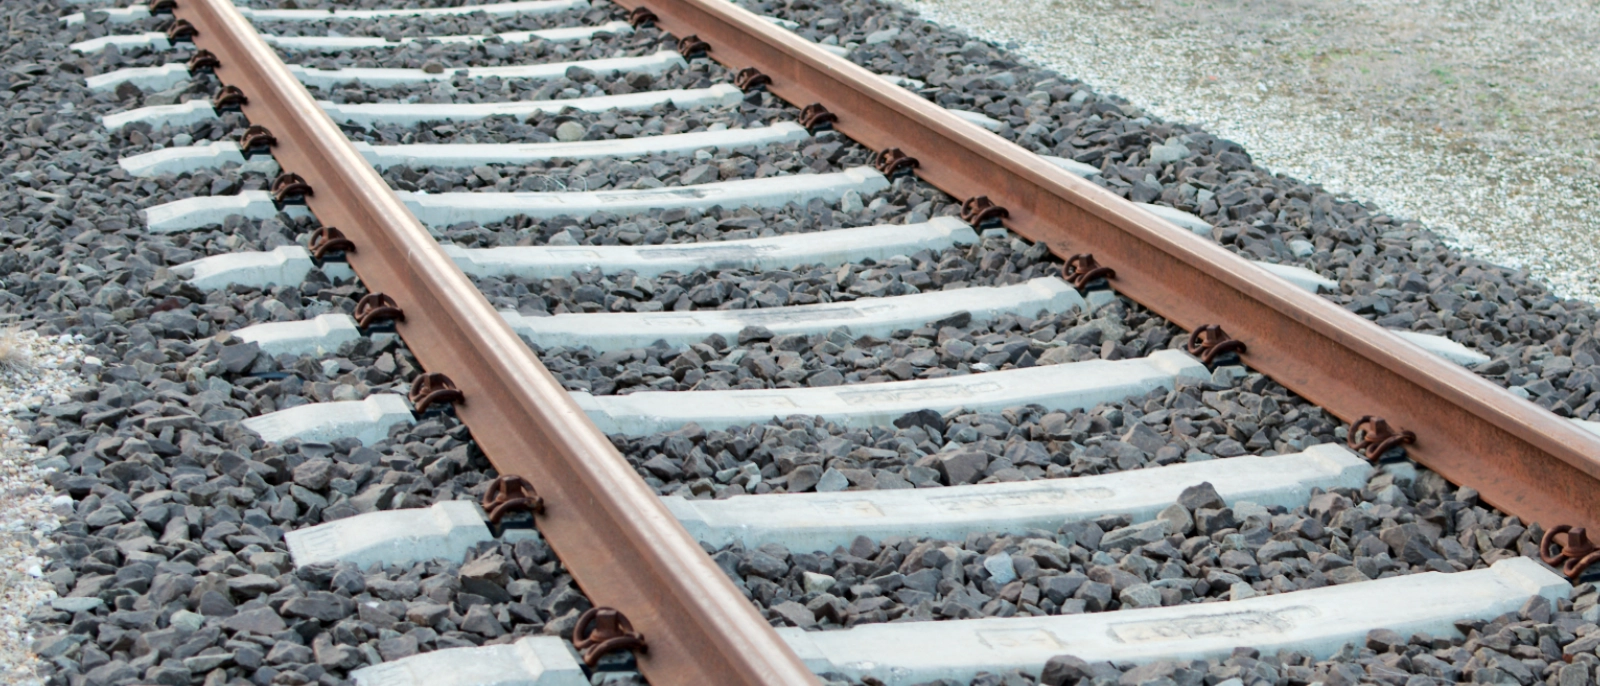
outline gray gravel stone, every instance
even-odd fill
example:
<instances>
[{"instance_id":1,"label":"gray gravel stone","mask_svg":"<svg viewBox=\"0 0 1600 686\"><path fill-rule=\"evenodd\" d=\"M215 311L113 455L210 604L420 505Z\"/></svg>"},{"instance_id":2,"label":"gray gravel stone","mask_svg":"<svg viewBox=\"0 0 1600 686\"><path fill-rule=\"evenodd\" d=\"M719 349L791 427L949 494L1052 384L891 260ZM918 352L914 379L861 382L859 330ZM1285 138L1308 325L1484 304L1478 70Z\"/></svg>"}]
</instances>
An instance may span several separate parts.
<instances>
[{"instance_id":1,"label":"gray gravel stone","mask_svg":"<svg viewBox=\"0 0 1600 686\"><path fill-rule=\"evenodd\" d=\"M1600 642L1600 629L1593 620L1595 592L1591 584L1581 584L1574 601L1561 600L1552 608L1547 601L1486 621L1458 622L1459 635L1434 636L1420 632L1406 637L1387 629L1375 629L1359 644L1348 644L1328 659L1319 660L1303 652L1285 650L1269 655L1248 647L1237 648L1227 659L1158 661L1142 665L1115 664L1069 654L1052 657L1040 670L983 675L966 682L943 680L917 686L1087 686L1091 684L1192 684L1241 685L1247 683L1286 684L1323 683L1382 683L1415 686L1458 683L1555 684L1563 686L1593 685L1600 660L1594 649ZM859 684L830 674L830 684Z\"/></svg>"},{"instance_id":2,"label":"gray gravel stone","mask_svg":"<svg viewBox=\"0 0 1600 686\"><path fill-rule=\"evenodd\" d=\"M1360 490L1314 491L1309 505L1291 510L1239 502L1231 508L1193 510L1177 502L1160 518L1137 524L1118 514L1068 524L1053 532L974 534L957 541L892 537L877 542L860 536L849 546L827 551L790 550L773 543L751 549L738 544L710 551L726 572L775 623L823 630L866 623L1096 612L1239 599L1425 571L1453 572L1482 568L1507 557L1536 554L1540 530L1482 507L1472 489L1456 489L1425 469L1413 476L1379 472ZM1600 627L1579 625L1600 617L1599 594L1586 583L1569 603L1530 602L1522 611L1532 623L1550 624L1563 611L1574 617L1566 641L1593 632L1596 640L1578 647L1587 652L1600 645ZM1368 637L1367 646L1390 646L1406 654L1406 640L1381 631ZM1173 508L1202 525L1190 534L1172 529ZM1404 503L1385 503L1376 497L1392 487L1406 494ZM1183 495L1200 506L1221 504L1194 493L1210 491L1208 486ZM796 613L795 603L812 611L809 616Z\"/></svg>"},{"instance_id":3,"label":"gray gravel stone","mask_svg":"<svg viewBox=\"0 0 1600 686\"><path fill-rule=\"evenodd\" d=\"M455 563L432 562L388 570L343 568L292 571L282 532L378 508L421 507L440 499L477 498L492 470L473 450L466 429L450 418L426 420L365 448L351 443L265 445L238 427L236 420L284 407L404 389L419 367L397 341L365 339L323 358L270 358L228 339L224 332L254 323L302 319L351 309L364 290L314 273L306 284L262 290L238 288L201 294L169 276L165 268L197 257L301 243L316 223L284 217L224 225L184 235L145 236L135 212L141 207L185 197L265 187L266 177L225 170L134 181L115 167L116 158L167 145L237 138L245 122L236 115L182 130L133 130L108 136L95 120L99 114L153 101L141 93L88 94L80 75L126 64L114 54L83 58L66 55L62 46L105 27L56 36L55 17L38 17L39 36L4 48L29 51L68 66L35 85L12 82L6 120L24 131L32 117L39 144L7 145L0 154L7 206L0 232L39 244L6 239L4 309L43 331L80 333L90 353L103 360L59 408L25 417L27 436L58 469L51 485L73 499L61 528L41 549L45 579L72 602L27 610L38 635L60 637L41 645L40 678L63 684L90 681L187 684L192 682L341 683L349 670L390 654L465 646L541 633L552 619L589 606L548 550L534 540L485 552L511 562L502 596L458 582ZM140 642L163 646L164 658L131 659L129 649ZM179 93L207 94L216 84L203 76ZM434 616L407 612L424 601L441 609ZM180 52L146 56L156 64L185 56ZM498 636L480 616L487 612L504 627ZM81 143L60 151L52 146L75 135Z\"/></svg>"},{"instance_id":4,"label":"gray gravel stone","mask_svg":"<svg viewBox=\"0 0 1600 686\"><path fill-rule=\"evenodd\" d=\"M806 416L776 418L768 423L709 431L693 424L671 432L639 437L612 436L612 441L657 492L693 498L717 498L746 493L797 492L816 489L825 471L836 470L848 480L850 489L921 487L1076 476L1243 454L1246 443L1254 454L1297 452L1308 446L1341 439L1343 430L1321 411L1260 376L1252 374L1235 380L1232 388L1200 383L1069 413L1038 406L1014 407L998 413L974 413L959 409L942 416L925 410L898 418L892 427L850 430ZM1237 526L1233 509L1194 507L1193 526L1202 534ZM1148 426L1163 442L1151 452L1120 440L1134 423ZM1189 498L1200 505L1220 505L1220 498L1197 491Z\"/></svg>"},{"instance_id":5,"label":"gray gravel stone","mask_svg":"<svg viewBox=\"0 0 1600 686\"><path fill-rule=\"evenodd\" d=\"M769 333L741 332L737 346L715 335L683 351L657 346L600 353L586 347L534 348L568 389L604 394L654 390L711 390L733 388L778 388L921 379L1096 359L1126 359L1169 347L1177 339L1174 328L1124 300L1091 313L1036 313L1037 317L1006 315L990 321L974 321L966 314L895 332L886 339L852 335L844 327L812 336L790 335L772 341ZM916 272L865 264L829 270L814 268L762 273L697 271L681 277L671 274L654 279L576 275L574 279L548 279L527 290L516 283L486 286L491 301L535 312L555 301L552 311L646 310L701 309L692 298L711 289L719 292L737 306L751 308L853 300L861 290L902 293L915 290ZM1005 284L1043 271L1041 263L1032 263L1018 271L971 275L968 285ZM1128 428L1144 449L1160 450L1153 429ZM1083 327L1097 331L1097 345L1083 345L1074 331ZM848 272L859 277L846 290L831 276ZM920 253L910 264L932 265L935 260ZM958 250L944 262L963 261Z\"/></svg>"},{"instance_id":6,"label":"gray gravel stone","mask_svg":"<svg viewBox=\"0 0 1600 686\"><path fill-rule=\"evenodd\" d=\"M37 7L17 7L12 20L3 103L8 142L0 151L1 310L44 333L78 333L106 365L69 401L45 407L24 427L60 469L51 486L75 499L65 526L49 543L45 575L66 596L101 599L101 608L34 610L43 633L65 635L48 646L45 677L175 682L205 668L265 684L339 680L353 662L568 627L585 602L546 551L492 550L511 566L505 603L471 592L454 564L288 574L280 531L380 507L422 506L440 498L471 497L488 473L453 420L425 422L376 446L259 445L237 430L237 418L294 404L397 388L417 370L399 345L342 351L330 360L270 360L210 338L246 324L349 309L362 292L319 275L300 288L194 293L162 270L199 256L297 243L315 224L281 217L165 237L143 235L135 210L161 201L265 187L261 172L201 173L136 182L116 169L115 158L164 146L237 139L246 122L236 114L188 127L103 132L98 114L211 94L217 84L206 76L166 93L87 93L82 75L186 59L186 50L69 55L63 45L108 33L100 22L67 29ZM1073 81L1020 64L1001 50L866 2L747 2L754 10L793 18L808 38L863 43L850 57L878 71L925 80L927 98L1003 120L1001 134L1036 150L1095 164L1108 191L1196 212L1217 227L1213 239L1249 258L1303 264L1343 284L1332 300L1383 325L1446 335L1495 358L1477 371L1561 414L1594 418L1600 358L1592 306L1558 299L1524 275L1453 252L1420 226L1255 167L1240 147L1193 128L1161 122ZM830 473L854 488L945 484L932 458L951 445L985 455L980 481L1065 476L1296 447L1343 438L1334 422L1256 376L1068 414L1026 407L986 416L958 412L855 435L797 417L727 432L684 431L624 445L634 464L656 463L652 486L698 497L816 487ZM1473 497L1425 473L1411 484L1375 479L1363 492L1319 495L1304 514L1235 511L1214 502L1184 508L1195 529L1164 562L1207 560L1206 592L1281 592L1271 568L1296 586L1320 574L1333 584L1418 569L1481 565L1497 555L1524 553L1539 530L1478 506ZM1140 671L1131 679L1278 681L1535 680L1582 684L1592 679L1595 593L1582 586L1571 607L1528 608L1528 614L1469 628L1468 640L1407 637L1403 653L1384 635L1331 661L1240 653L1228 661ZM844 206L777 211L452 227L444 235L463 245L580 242L711 240L948 214L948 200L905 180L880 198L853 198ZM956 594L938 566L884 580L871 560L910 542L866 542L823 563L777 607L825 627L889 617L903 594L959 617L1021 606L969 579ZM793 114L789 107L760 95L737 106L695 113L662 110L623 117L587 114L350 132L368 142L545 142L570 122L594 138L693 130ZM1020 583L1036 563L1038 602L1103 611L1146 593L1103 542L1125 522L1072 524L1051 535L1006 540ZM382 93L333 88L332 99L400 97L494 100L710 83L727 74L701 63L647 84L623 79L449 83ZM581 46L432 46L384 52L396 67L575 59L658 48L659 34L644 32ZM437 35L540 28L617 19L620 9L605 6L551 17L343 22L346 35ZM186 632L185 657L151 665L128 659L125 633L90 631L114 614L156 643ZM1138 341L1074 325L1040 363L1111 354ZM919 366L912 354L874 358L873 371L894 379L943 368L946 353L973 366L959 340L950 350L933 326L928 338L940 364ZM666 184L692 167L710 166L719 178L759 176L761 156L731 153L649 176ZM566 164L428 180L473 189L576 169ZM318 593L351 598L356 614L330 621L278 613ZM1056 674L1121 680L1125 669L1057 660ZM762 559L755 597L803 577ZM854 145L820 149L797 153L806 166L852 160ZM592 305L647 302L595 277ZM315 67L379 59L378 53L296 58ZM957 542L956 549L990 557L994 541ZM675 378L628 354L641 378ZM1301 557L1283 545L1291 538L1327 548ZM770 353L823 354L756 340ZM1167 538L1133 547L1148 561ZM495 294L533 308L533 292ZM603 183L641 182L630 177L608 169ZM283 35L325 27L266 26ZM269 646L294 644L274 665ZM560 295L545 310L581 302Z\"/></svg>"},{"instance_id":7,"label":"gray gravel stone","mask_svg":"<svg viewBox=\"0 0 1600 686\"><path fill-rule=\"evenodd\" d=\"M1595 418L1600 400L1600 336L1594 304L1559 298L1523 271L1492 265L1455 251L1421 225L1256 166L1240 146L1192 126L1159 121L1116 97L1098 94L1071 78L1029 66L997 47L919 19L903 9L867 0L812 5L765 0L745 3L754 11L770 13L800 23L799 34L813 40L864 41L865 36L892 26L901 31L894 39L853 49L848 58L877 72L923 80L925 96L946 107L979 111L1006 124L999 133L1026 148L1093 164L1103 172L1090 180L1123 197L1155 192L1151 201L1197 214L1216 227L1212 238L1246 258L1303 265L1341 283L1340 292L1325 296L1354 312L1386 326L1446 336L1495 359L1477 371L1493 381L1523 391L1537 403L1563 416ZM1163 161L1151 159L1158 148Z\"/></svg>"}]
</instances>

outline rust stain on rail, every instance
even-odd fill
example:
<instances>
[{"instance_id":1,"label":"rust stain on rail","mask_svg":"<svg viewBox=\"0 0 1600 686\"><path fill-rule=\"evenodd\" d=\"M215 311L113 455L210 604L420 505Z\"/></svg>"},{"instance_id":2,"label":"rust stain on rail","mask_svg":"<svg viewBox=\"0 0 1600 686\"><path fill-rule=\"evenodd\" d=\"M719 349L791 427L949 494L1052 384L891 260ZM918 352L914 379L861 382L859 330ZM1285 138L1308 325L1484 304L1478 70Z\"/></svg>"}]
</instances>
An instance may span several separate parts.
<instances>
[{"instance_id":1,"label":"rust stain on rail","mask_svg":"<svg viewBox=\"0 0 1600 686\"><path fill-rule=\"evenodd\" d=\"M304 200L324 226L337 226L347 242L346 258L370 291L386 293L405 314L396 329L426 370L447 375L462 393L456 411L500 473L522 476L536 486L545 506L537 525L584 591L596 604L620 609L650 648L638 655L638 668L656 685L817 684L817 680L694 541L438 245L227 0L178 0L175 15L197 28L196 42L217 56L216 77L243 92L241 107L253 124L267 127L275 141L271 149L284 169L298 174L311 190Z\"/></svg>"},{"instance_id":2,"label":"rust stain on rail","mask_svg":"<svg viewBox=\"0 0 1600 686\"><path fill-rule=\"evenodd\" d=\"M1548 527L1562 524L1600 528L1600 439L1454 364L1444 361L1326 300L1295 287L1209 241L1182 230L895 85L725 0L618 0L626 8L648 7L662 28L680 36L694 34L711 46L708 56L734 70L753 67L772 79L767 89L794 105L818 103L839 116L833 128L876 151L894 147L921 162L914 173L959 200L983 195L1008 212L1003 224L1026 238L1047 244L1058 257L1091 252L1102 262L1117 265L1117 290L1186 329L1216 322L1248 346L1245 363L1348 422L1375 413L1416 433L1407 454L1454 482L1474 487L1490 505Z\"/></svg>"}]
</instances>

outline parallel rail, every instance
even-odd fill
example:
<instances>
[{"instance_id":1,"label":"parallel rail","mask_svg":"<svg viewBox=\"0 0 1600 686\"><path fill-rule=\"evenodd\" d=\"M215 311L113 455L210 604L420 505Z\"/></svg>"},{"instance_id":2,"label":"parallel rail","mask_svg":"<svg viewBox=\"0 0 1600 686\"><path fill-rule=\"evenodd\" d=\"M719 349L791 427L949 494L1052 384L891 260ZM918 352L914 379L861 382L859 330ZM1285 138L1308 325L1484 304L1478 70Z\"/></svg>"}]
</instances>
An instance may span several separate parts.
<instances>
[{"instance_id":1,"label":"parallel rail","mask_svg":"<svg viewBox=\"0 0 1600 686\"><path fill-rule=\"evenodd\" d=\"M753 66L773 79L769 91L798 106L820 103L840 118L834 128L871 149L897 148L920 161L915 174L956 199L984 195L1010 213L1004 226L1064 257L1087 252L1116 271L1116 290L1187 330L1214 323L1249 346L1243 358L1247 365L1348 422L1373 414L1417 435L1409 456L1455 483L1475 487L1486 502L1525 521L1600 528L1600 438L1324 299L1298 288L1211 242L1172 227L1146 211L929 102L725 0L617 0L624 6L649 8L662 28L680 36L694 34L711 46L708 56L735 70Z\"/></svg>"},{"instance_id":2,"label":"parallel rail","mask_svg":"<svg viewBox=\"0 0 1600 686\"><path fill-rule=\"evenodd\" d=\"M814 684L819 683L671 514L423 227L228 0L181 0L175 14L197 27L196 45L218 56L217 79L240 88L249 99L243 110L252 123L267 126L278 138L273 153L284 170L300 174L315 191L306 202L324 226L336 226L357 245L348 262L369 290L392 296L407 315L397 330L425 370L447 374L466 395L455 411L499 473L522 475L538 487L546 505L537 527L594 604L621 608L647 641L648 650L638 655L638 668L655 684Z\"/></svg>"},{"instance_id":3,"label":"parallel rail","mask_svg":"<svg viewBox=\"0 0 1600 686\"><path fill-rule=\"evenodd\" d=\"M710 57L734 69L754 66L772 79L771 92L796 105L822 104L839 116L836 129L874 150L897 148L921 161L916 174L957 199L985 195L1009 212L1006 227L1064 257L1088 251L1116 271L1117 290L1186 329L1215 324L1249 345L1244 362L1346 421L1375 414L1417 435L1408 455L1454 482L1474 487L1488 503L1532 523L1600 527L1600 500L1592 497L1600 471L1599 438L1321 298L1311 295L1209 242L1172 227L1127 202L724 0L652 0L647 6L675 36L695 35L711 45ZM456 411L499 472L528 477L548 502L538 526L585 592L598 604L622 608L650 644L638 657L639 669L655 684L813 684L818 682L719 570L359 154L228 0L181 0L176 13L198 27L197 44L219 56L218 78L245 91L247 117L278 134L274 153L285 170L301 174L316 192L307 201L324 226L337 226L357 244L349 262L370 290L392 296L408 314L398 331L426 370L447 374L466 395Z\"/></svg>"}]
</instances>

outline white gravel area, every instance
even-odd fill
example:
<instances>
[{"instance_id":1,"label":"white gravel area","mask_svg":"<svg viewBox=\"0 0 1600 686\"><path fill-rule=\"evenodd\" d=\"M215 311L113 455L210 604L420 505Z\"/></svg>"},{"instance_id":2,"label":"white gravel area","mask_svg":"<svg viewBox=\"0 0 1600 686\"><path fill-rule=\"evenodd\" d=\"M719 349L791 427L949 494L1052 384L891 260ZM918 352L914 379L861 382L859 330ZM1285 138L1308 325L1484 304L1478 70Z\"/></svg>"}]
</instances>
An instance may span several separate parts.
<instances>
[{"instance_id":1,"label":"white gravel area","mask_svg":"<svg viewBox=\"0 0 1600 686\"><path fill-rule=\"evenodd\" d=\"M1457 246L1492 262L1530 269L1568 297L1600 300L1600 130L1593 125L1600 103L1600 0L1011 0L999 6L986 0L906 0L926 18L999 43L1013 42L1019 54L1170 120L1200 123L1213 133L1243 144L1259 164L1375 204L1393 214L1422 221Z\"/></svg>"},{"instance_id":2,"label":"white gravel area","mask_svg":"<svg viewBox=\"0 0 1600 686\"><path fill-rule=\"evenodd\" d=\"M33 671L37 659L28 648L33 638L28 632L26 615L34 608L58 597L51 584L41 578L43 561L39 547L59 524L46 478L49 470L35 465L44 458L44 449L26 444L26 436L13 419L16 413L37 410L42 404L69 402L68 390L82 383L79 370L84 361L81 350L71 336L47 337L26 331L0 333L0 605L7 609L0 611L0 684L42 684ZM59 497L70 507L70 496Z\"/></svg>"}]
</instances>

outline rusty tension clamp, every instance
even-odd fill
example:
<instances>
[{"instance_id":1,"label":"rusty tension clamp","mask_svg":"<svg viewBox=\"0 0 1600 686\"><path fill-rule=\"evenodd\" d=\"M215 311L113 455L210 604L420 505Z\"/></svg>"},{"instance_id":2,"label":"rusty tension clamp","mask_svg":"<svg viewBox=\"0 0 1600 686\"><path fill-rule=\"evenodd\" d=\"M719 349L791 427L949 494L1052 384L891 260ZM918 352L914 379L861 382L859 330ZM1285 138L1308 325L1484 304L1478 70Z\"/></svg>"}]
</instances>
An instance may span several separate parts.
<instances>
[{"instance_id":1,"label":"rusty tension clamp","mask_svg":"<svg viewBox=\"0 0 1600 686\"><path fill-rule=\"evenodd\" d=\"M658 17L652 11L645 7L641 6L635 8L629 13L628 18L629 23L634 29L638 29L653 26L658 21Z\"/></svg>"},{"instance_id":2,"label":"rusty tension clamp","mask_svg":"<svg viewBox=\"0 0 1600 686\"><path fill-rule=\"evenodd\" d=\"M1219 325L1211 324L1199 327L1193 331L1185 347L1188 353L1198 358L1208 368L1240 363L1238 354L1247 351L1246 344L1230 337Z\"/></svg>"},{"instance_id":3,"label":"rusty tension clamp","mask_svg":"<svg viewBox=\"0 0 1600 686\"><path fill-rule=\"evenodd\" d=\"M356 245L336 227L328 226L317 229L312 235L309 246L313 258L320 267L323 262L347 262L347 253L356 252Z\"/></svg>"},{"instance_id":4,"label":"rusty tension clamp","mask_svg":"<svg viewBox=\"0 0 1600 686\"><path fill-rule=\"evenodd\" d=\"M1062 278L1071 284L1081 293L1110 289L1109 280L1116 277L1114 269L1100 265L1091 253L1083 253L1070 256L1062 266Z\"/></svg>"},{"instance_id":5,"label":"rusty tension clamp","mask_svg":"<svg viewBox=\"0 0 1600 686\"><path fill-rule=\"evenodd\" d=\"M198 35L198 31L187 19L176 19L166 28L165 33L170 43L175 44L185 42L193 42L194 37Z\"/></svg>"},{"instance_id":6,"label":"rusty tension clamp","mask_svg":"<svg viewBox=\"0 0 1600 686\"><path fill-rule=\"evenodd\" d=\"M1586 570L1600 560L1600 551L1587 537L1585 528L1568 525L1558 525L1546 531L1541 539L1539 555L1542 561L1558 569L1576 584L1585 576L1593 577L1598 574L1585 574ZM1565 540L1561 544L1557 543L1556 536L1563 536Z\"/></svg>"},{"instance_id":7,"label":"rusty tension clamp","mask_svg":"<svg viewBox=\"0 0 1600 686\"><path fill-rule=\"evenodd\" d=\"M734 86L746 93L763 90L771 84L771 78L754 67L745 67L735 74Z\"/></svg>"},{"instance_id":8,"label":"rusty tension clamp","mask_svg":"<svg viewBox=\"0 0 1600 686\"><path fill-rule=\"evenodd\" d=\"M1383 417L1368 415L1361 417L1351 424L1348 430L1347 441L1348 447L1359 453L1371 463L1403 461L1406 457L1402 444L1414 444L1416 437L1415 433L1410 431L1395 431Z\"/></svg>"},{"instance_id":9,"label":"rusty tension clamp","mask_svg":"<svg viewBox=\"0 0 1600 686\"><path fill-rule=\"evenodd\" d=\"M677 50L682 57L686 60L690 60L706 56L709 51L711 51L711 46L696 35L689 35L680 39L677 46Z\"/></svg>"},{"instance_id":10,"label":"rusty tension clamp","mask_svg":"<svg viewBox=\"0 0 1600 686\"><path fill-rule=\"evenodd\" d=\"M900 148L888 148L874 155L874 168L888 178L892 179L904 175L909 175L920 163L917 159L905 154Z\"/></svg>"},{"instance_id":11,"label":"rusty tension clamp","mask_svg":"<svg viewBox=\"0 0 1600 686\"><path fill-rule=\"evenodd\" d=\"M799 122L809 133L815 134L819 131L832 129L838 118L835 114L826 109L821 103L813 103L804 107L801 112Z\"/></svg>"},{"instance_id":12,"label":"rusty tension clamp","mask_svg":"<svg viewBox=\"0 0 1600 686\"><path fill-rule=\"evenodd\" d=\"M392 297L380 292L373 292L362 297L358 302L352 315L358 327L367 332L378 331L393 331L395 322L405 321L405 314Z\"/></svg>"},{"instance_id":13,"label":"rusty tension clamp","mask_svg":"<svg viewBox=\"0 0 1600 686\"><path fill-rule=\"evenodd\" d=\"M981 195L964 200L961 206L960 219L977 229L994 228L1002 226L1001 220L1009 216L1008 210L993 203L987 196Z\"/></svg>"},{"instance_id":14,"label":"rusty tension clamp","mask_svg":"<svg viewBox=\"0 0 1600 686\"><path fill-rule=\"evenodd\" d=\"M218 113L232 111L241 111L242 107L248 103L248 98L238 86L232 85L225 85L217 92L212 101L213 107Z\"/></svg>"},{"instance_id":15,"label":"rusty tension clamp","mask_svg":"<svg viewBox=\"0 0 1600 686\"><path fill-rule=\"evenodd\" d=\"M274 202L280 207L291 204L304 205L307 197L314 195L313 189L298 173L284 172L277 176L270 189Z\"/></svg>"},{"instance_id":16,"label":"rusty tension clamp","mask_svg":"<svg viewBox=\"0 0 1600 686\"><path fill-rule=\"evenodd\" d=\"M518 475L500 475L491 481L481 500L493 536L500 539L506 530L534 530L534 515L544 512L544 502L527 478Z\"/></svg>"},{"instance_id":17,"label":"rusty tension clamp","mask_svg":"<svg viewBox=\"0 0 1600 686\"><path fill-rule=\"evenodd\" d=\"M191 76L203 73L211 73L221 64L215 54L207 50L198 49L191 57L187 63L186 67Z\"/></svg>"},{"instance_id":18,"label":"rusty tension clamp","mask_svg":"<svg viewBox=\"0 0 1600 686\"><path fill-rule=\"evenodd\" d=\"M433 372L419 375L413 380L408 397L414 407L414 413L419 417L427 415L432 411L440 414L453 412L453 404L464 401L464 395L449 377L442 373Z\"/></svg>"},{"instance_id":19,"label":"rusty tension clamp","mask_svg":"<svg viewBox=\"0 0 1600 686\"><path fill-rule=\"evenodd\" d=\"M585 664L593 669L606 654L623 650L637 650L645 653L648 648L643 636L635 631L627 618L618 610L607 607L593 607L579 616L573 630L572 639L575 649L582 651Z\"/></svg>"},{"instance_id":20,"label":"rusty tension clamp","mask_svg":"<svg viewBox=\"0 0 1600 686\"><path fill-rule=\"evenodd\" d=\"M239 142L240 152L247 157L256 154L270 154L271 148L277 144L277 140L270 130L260 125L250 125L241 136Z\"/></svg>"}]
</instances>

